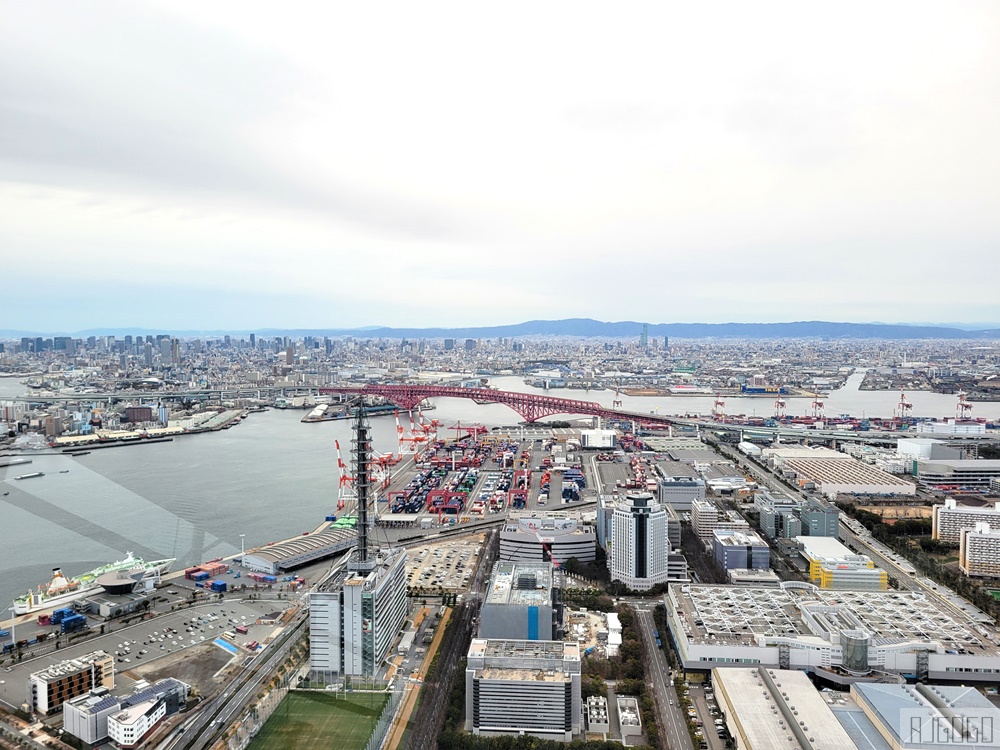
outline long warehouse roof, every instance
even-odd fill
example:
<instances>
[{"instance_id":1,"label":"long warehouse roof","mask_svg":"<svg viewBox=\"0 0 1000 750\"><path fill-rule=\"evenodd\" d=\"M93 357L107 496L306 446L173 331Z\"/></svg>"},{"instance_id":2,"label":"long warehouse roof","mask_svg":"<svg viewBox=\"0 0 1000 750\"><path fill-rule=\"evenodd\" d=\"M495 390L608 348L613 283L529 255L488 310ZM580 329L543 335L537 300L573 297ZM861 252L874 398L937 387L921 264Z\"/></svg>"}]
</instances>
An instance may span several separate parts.
<instances>
[{"instance_id":1,"label":"long warehouse roof","mask_svg":"<svg viewBox=\"0 0 1000 750\"><path fill-rule=\"evenodd\" d=\"M246 556L252 556L275 563L280 566L283 561L297 558L310 553L320 553L326 549L344 546L354 541L358 537L355 529L335 528L307 536L304 536L246 552Z\"/></svg>"}]
</instances>

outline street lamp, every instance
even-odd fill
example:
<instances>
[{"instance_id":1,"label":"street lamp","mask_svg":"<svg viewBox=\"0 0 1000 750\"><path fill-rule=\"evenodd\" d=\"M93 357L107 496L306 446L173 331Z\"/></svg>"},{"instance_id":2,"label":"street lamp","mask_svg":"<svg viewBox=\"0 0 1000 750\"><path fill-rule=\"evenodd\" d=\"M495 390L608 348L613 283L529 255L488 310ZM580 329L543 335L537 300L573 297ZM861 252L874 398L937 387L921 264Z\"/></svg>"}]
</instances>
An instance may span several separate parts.
<instances>
[{"instance_id":1,"label":"street lamp","mask_svg":"<svg viewBox=\"0 0 1000 750\"><path fill-rule=\"evenodd\" d=\"M244 566L244 557L245 553L244 542L245 534L240 534L241 544L241 555L240 562L241 566Z\"/></svg>"}]
</instances>

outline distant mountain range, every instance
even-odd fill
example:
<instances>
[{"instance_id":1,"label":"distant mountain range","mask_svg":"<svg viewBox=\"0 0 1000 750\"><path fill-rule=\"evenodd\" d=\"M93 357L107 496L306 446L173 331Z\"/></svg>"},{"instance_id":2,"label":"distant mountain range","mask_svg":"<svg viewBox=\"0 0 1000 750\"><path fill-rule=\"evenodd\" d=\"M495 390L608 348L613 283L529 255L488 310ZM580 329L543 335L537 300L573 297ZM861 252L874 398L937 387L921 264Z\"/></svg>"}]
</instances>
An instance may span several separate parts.
<instances>
[{"instance_id":1,"label":"distant mountain range","mask_svg":"<svg viewBox=\"0 0 1000 750\"><path fill-rule=\"evenodd\" d=\"M263 337L286 336L355 336L361 338L492 338L503 337L598 337L620 339L638 338L644 323L634 321L606 322L583 318L551 321L531 321L510 325L483 327L443 328L405 328L385 327L297 329L267 329L231 331L221 330L187 330L120 328L89 329L70 333L46 333L0 330L0 338L15 339L27 336L71 335L76 338L104 335L123 336L169 334L181 337L200 337L225 335L248 336L251 332ZM648 335L655 338L672 337L689 339L714 338L766 339L771 338L841 338L850 339L869 338L892 339L1000 339L1000 327L972 330L951 326L811 321L782 323L648 323Z\"/></svg>"}]
</instances>

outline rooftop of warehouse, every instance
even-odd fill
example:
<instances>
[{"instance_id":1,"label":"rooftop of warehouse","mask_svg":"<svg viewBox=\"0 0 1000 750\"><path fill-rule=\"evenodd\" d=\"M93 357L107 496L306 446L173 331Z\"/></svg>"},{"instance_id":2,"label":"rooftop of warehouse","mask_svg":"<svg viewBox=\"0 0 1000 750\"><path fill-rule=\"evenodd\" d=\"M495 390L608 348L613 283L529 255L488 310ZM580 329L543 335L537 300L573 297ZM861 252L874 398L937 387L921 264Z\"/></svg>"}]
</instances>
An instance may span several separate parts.
<instances>
[{"instance_id":1,"label":"rooftop of warehouse","mask_svg":"<svg viewBox=\"0 0 1000 750\"><path fill-rule=\"evenodd\" d=\"M727 461L714 451L707 449L672 449L668 451L668 455L672 460L685 463L716 463Z\"/></svg>"},{"instance_id":2,"label":"rooftop of warehouse","mask_svg":"<svg viewBox=\"0 0 1000 750\"><path fill-rule=\"evenodd\" d=\"M546 605L551 603L553 580L553 567L551 563L513 562L500 562L495 564L489 583L485 604L504 604L524 606Z\"/></svg>"},{"instance_id":3,"label":"rooftop of warehouse","mask_svg":"<svg viewBox=\"0 0 1000 750\"><path fill-rule=\"evenodd\" d=\"M950 613L922 594L908 591L846 591L824 590L807 583L787 582L776 588L677 584L671 585L667 597L674 602L688 643L700 644L757 646L758 640L778 637L797 638L817 638L821 629L830 631L863 630L871 634L873 646L910 641L940 644L941 648L961 654L994 656L1000 654L1000 644L995 633L981 633L966 621L955 619Z\"/></svg>"},{"instance_id":4,"label":"rooftop of warehouse","mask_svg":"<svg viewBox=\"0 0 1000 750\"><path fill-rule=\"evenodd\" d=\"M855 745L805 673L794 670L766 669L762 668L730 669L713 669L713 679L720 701L725 700L735 715L727 718L736 722L751 747L764 747L801 748L801 743L789 739L794 736L787 726L783 707L791 711L806 730L807 736L813 740L806 746L811 750L856 750Z\"/></svg>"},{"instance_id":5,"label":"rooftop of warehouse","mask_svg":"<svg viewBox=\"0 0 1000 750\"><path fill-rule=\"evenodd\" d=\"M865 484L892 485L910 488L914 486L905 480L884 471L874 466L850 458L846 460L834 460L823 458L794 458L784 461L783 468L791 470L803 477L820 483L843 484Z\"/></svg>"},{"instance_id":6,"label":"rooftop of warehouse","mask_svg":"<svg viewBox=\"0 0 1000 750\"><path fill-rule=\"evenodd\" d=\"M1000 710L974 688L960 686L894 685L873 683L852 685L851 694L859 705L868 707L882 726L887 728L900 747L926 747L931 745L956 747L963 746L982 748L995 746L994 727L1000 724ZM969 736L951 732L962 727L970 732ZM962 720L958 722L949 715L952 711Z\"/></svg>"},{"instance_id":7,"label":"rooftop of warehouse","mask_svg":"<svg viewBox=\"0 0 1000 750\"><path fill-rule=\"evenodd\" d=\"M858 556L835 537L811 536L798 536L794 539L799 545L805 555L830 560Z\"/></svg>"},{"instance_id":8,"label":"rooftop of warehouse","mask_svg":"<svg viewBox=\"0 0 1000 750\"><path fill-rule=\"evenodd\" d=\"M323 549L323 548L342 545L356 538L358 532L353 528L331 528L315 534L300 537L247 551L245 556L252 556L276 562Z\"/></svg>"}]
</instances>

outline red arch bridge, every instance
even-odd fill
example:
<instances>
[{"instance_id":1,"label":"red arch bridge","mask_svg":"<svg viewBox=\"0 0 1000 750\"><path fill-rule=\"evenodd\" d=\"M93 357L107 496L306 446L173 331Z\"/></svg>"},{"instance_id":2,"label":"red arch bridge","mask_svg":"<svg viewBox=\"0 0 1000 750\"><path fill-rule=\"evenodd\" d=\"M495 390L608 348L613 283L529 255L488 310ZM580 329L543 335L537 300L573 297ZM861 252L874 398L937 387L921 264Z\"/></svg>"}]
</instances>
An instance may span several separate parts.
<instances>
[{"instance_id":1,"label":"red arch bridge","mask_svg":"<svg viewBox=\"0 0 1000 750\"><path fill-rule=\"evenodd\" d=\"M484 388L469 388L450 386L369 384L362 386L324 387L319 388L319 394L353 394L369 396L380 396L396 404L403 409L413 409L425 399L444 397L472 399L479 403L496 403L506 405L523 418L525 422L531 423L548 416L559 414L576 414L596 416L608 419L631 420L642 423L670 424L685 420L648 413L647 414L610 409L596 402L553 397L544 395L503 391Z\"/></svg>"}]
</instances>

